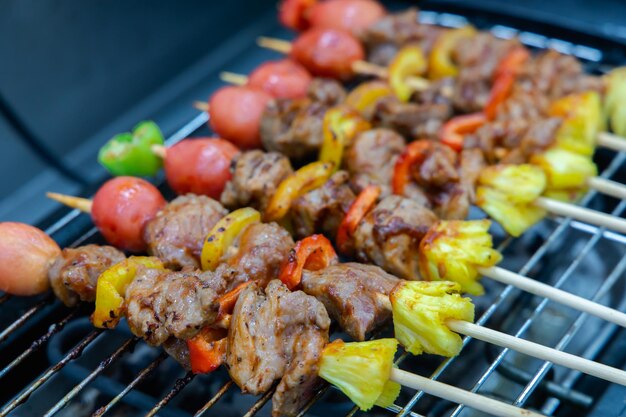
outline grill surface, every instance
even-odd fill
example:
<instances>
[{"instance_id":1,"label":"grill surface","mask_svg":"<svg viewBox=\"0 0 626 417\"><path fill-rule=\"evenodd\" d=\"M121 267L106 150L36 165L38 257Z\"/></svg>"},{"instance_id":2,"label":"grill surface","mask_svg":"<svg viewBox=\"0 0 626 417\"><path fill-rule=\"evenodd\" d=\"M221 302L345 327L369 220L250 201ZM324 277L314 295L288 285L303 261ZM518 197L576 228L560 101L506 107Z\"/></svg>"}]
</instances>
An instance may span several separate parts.
<instances>
[{"instance_id":1,"label":"grill surface","mask_svg":"<svg viewBox=\"0 0 626 417\"><path fill-rule=\"evenodd\" d=\"M271 391L260 397L242 396L223 370L207 376L188 375L166 355L136 339L124 328L103 332L92 328L85 316L89 313L89 305L68 310L50 296L22 299L0 295L0 308L5 327L0 332L0 377L3 388L0 393L0 416L54 415L69 416L92 415L204 416L267 415ZM445 360L430 356L414 357L404 353L396 359L399 367L553 416L626 416L626 390L551 364L465 338L462 355ZM570 220L547 219L519 240L496 234L499 249L505 254L504 267L622 310L626 308L624 273L626 266L626 240L624 236ZM540 298L485 280L487 294L475 300L478 314L477 323L620 368L626 363L626 333L618 326L600 321ZM445 13L430 11L420 13L423 21L449 26L460 26L468 20L482 28L489 28L499 37L519 35L522 42L534 48L552 47L582 59L593 73L605 71L623 59L622 51L612 41L565 30L545 24L536 24L541 33L526 30L532 22L518 18L483 13L448 5ZM371 415L476 416L477 412L404 388L396 404L387 410L373 409ZM46 231L65 247L101 241L87 216L71 210L50 222ZM300 415L354 415L358 410L334 389L325 387ZM603 169L602 176L623 182L625 155L599 151L597 162ZM580 203L621 216L626 206L592 191ZM207 117L201 113L168 138L169 145L189 136L205 134ZM560 31L570 39L587 40L579 44L549 37Z\"/></svg>"}]
</instances>

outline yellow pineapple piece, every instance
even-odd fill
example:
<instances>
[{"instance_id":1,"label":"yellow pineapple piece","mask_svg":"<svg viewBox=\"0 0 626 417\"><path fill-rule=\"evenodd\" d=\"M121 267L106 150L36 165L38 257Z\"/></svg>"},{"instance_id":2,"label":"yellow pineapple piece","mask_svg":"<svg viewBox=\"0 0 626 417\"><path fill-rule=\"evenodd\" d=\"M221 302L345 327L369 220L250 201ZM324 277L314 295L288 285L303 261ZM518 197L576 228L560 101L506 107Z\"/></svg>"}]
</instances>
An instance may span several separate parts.
<instances>
[{"instance_id":1,"label":"yellow pineapple piece","mask_svg":"<svg viewBox=\"0 0 626 417\"><path fill-rule=\"evenodd\" d=\"M446 322L449 318L473 322L474 318L474 306L469 298L464 298L459 295L461 287L458 283L443 281L426 282L422 281L404 281L396 286L390 295L392 307L395 336L405 349L415 355L425 352L450 357L458 354L462 346L462 340L460 336L448 329Z\"/></svg>"},{"instance_id":2,"label":"yellow pineapple piece","mask_svg":"<svg viewBox=\"0 0 626 417\"><path fill-rule=\"evenodd\" d=\"M559 99L552 103L549 110L549 115L557 117L562 117L563 121L556 134L555 139L555 145L560 148L566 149L584 155L591 155L594 153L597 134L603 129L604 121L600 96L596 91L588 91L586 92L571 94Z\"/></svg>"},{"instance_id":3,"label":"yellow pineapple piece","mask_svg":"<svg viewBox=\"0 0 626 417\"><path fill-rule=\"evenodd\" d=\"M578 154L564 149L556 148L552 148L541 154L534 155L531 159L532 163L542 168L546 174L547 178L547 185L545 195L554 198L561 200L570 201L583 193L587 188L587 180L597 175L597 168L589 156Z\"/></svg>"},{"instance_id":4,"label":"yellow pineapple piece","mask_svg":"<svg viewBox=\"0 0 626 417\"><path fill-rule=\"evenodd\" d=\"M607 79L607 90L604 99L604 111L605 115L608 119L611 130L616 134L622 136L626 136L626 67L621 67L615 69L608 74Z\"/></svg>"}]
</instances>

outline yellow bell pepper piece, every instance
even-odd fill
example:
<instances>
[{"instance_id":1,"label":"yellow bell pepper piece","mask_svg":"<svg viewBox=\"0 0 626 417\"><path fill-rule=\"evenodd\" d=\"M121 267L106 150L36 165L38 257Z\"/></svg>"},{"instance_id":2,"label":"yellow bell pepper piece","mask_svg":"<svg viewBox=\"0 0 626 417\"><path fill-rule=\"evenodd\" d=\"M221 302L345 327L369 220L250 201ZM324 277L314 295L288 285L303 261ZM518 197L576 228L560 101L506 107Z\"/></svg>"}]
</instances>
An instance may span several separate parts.
<instances>
[{"instance_id":1,"label":"yellow bell pepper piece","mask_svg":"<svg viewBox=\"0 0 626 417\"><path fill-rule=\"evenodd\" d=\"M416 46L410 45L401 49L395 57L389 66L388 73L389 84L396 95L401 101L408 101L415 89L407 79L410 77L418 78L426 72L427 68L427 61L423 53L422 49Z\"/></svg>"},{"instance_id":2,"label":"yellow bell pepper piece","mask_svg":"<svg viewBox=\"0 0 626 417\"><path fill-rule=\"evenodd\" d=\"M562 117L563 121L556 134L555 141L555 146L561 148L584 155L591 155L594 153L597 134L602 130L604 123L599 93L592 91L582 93L574 94L569 95L557 100L551 104L549 111L550 115L556 117Z\"/></svg>"},{"instance_id":3,"label":"yellow bell pepper piece","mask_svg":"<svg viewBox=\"0 0 626 417\"><path fill-rule=\"evenodd\" d=\"M458 67L453 63L452 54L454 49L459 40L473 36L477 33L476 29L472 26L466 26L459 28L449 30L439 36L435 43L429 56L429 69L428 74L429 78L434 80L446 77L455 77L458 73Z\"/></svg>"},{"instance_id":4,"label":"yellow bell pepper piece","mask_svg":"<svg viewBox=\"0 0 626 417\"><path fill-rule=\"evenodd\" d=\"M161 261L156 257L132 256L131 257L105 270L99 277L97 281L95 306L95 310L92 316L92 322L95 327L102 328L114 328L118 323L123 313L124 303L124 296L127 286L135 277L138 266L144 266L150 268L163 269L164 267Z\"/></svg>"},{"instance_id":5,"label":"yellow bell pepper piece","mask_svg":"<svg viewBox=\"0 0 626 417\"><path fill-rule=\"evenodd\" d=\"M362 116L366 118L370 118L376 104L380 99L391 96L394 94L392 89L386 82L378 80L361 83L346 96L345 104L361 113Z\"/></svg>"},{"instance_id":6,"label":"yellow bell pepper piece","mask_svg":"<svg viewBox=\"0 0 626 417\"><path fill-rule=\"evenodd\" d=\"M236 210L220 219L215 225L206 237L202 250L201 257L201 263L202 269L212 271L216 269L219 264L222 257L237 236L250 225L261 221L261 216L259 212L252 208L247 207Z\"/></svg>"},{"instance_id":7,"label":"yellow bell pepper piece","mask_svg":"<svg viewBox=\"0 0 626 417\"><path fill-rule=\"evenodd\" d=\"M334 164L326 162L318 161L309 164L301 168L282 181L275 193L271 198L264 214L264 221L277 221L285 217L290 210L292 202L299 197L304 194L323 185L334 171Z\"/></svg>"},{"instance_id":8,"label":"yellow bell pepper piece","mask_svg":"<svg viewBox=\"0 0 626 417\"><path fill-rule=\"evenodd\" d=\"M325 114L323 122L323 142L319 156L320 161L334 164L334 172L340 167L343 155L344 148L349 145L353 138L359 133L371 128L370 124L365 120L355 111L349 108L343 107L335 107L328 110Z\"/></svg>"}]
</instances>

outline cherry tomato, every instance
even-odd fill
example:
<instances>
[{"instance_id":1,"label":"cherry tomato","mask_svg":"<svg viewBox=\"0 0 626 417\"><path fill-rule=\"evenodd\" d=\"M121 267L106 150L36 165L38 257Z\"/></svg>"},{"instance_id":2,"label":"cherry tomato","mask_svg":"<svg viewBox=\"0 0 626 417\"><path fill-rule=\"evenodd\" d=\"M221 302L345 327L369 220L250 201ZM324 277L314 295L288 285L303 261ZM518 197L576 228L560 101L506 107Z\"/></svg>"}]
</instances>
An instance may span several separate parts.
<instances>
[{"instance_id":1,"label":"cherry tomato","mask_svg":"<svg viewBox=\"0 0 626 417\"><path fill-rule=\"evenodd\" d=\"M385 10L378 2L371 0L328 0L315 5L310 9L309 20L312 27L318 27L340 29L356 33L365 29L380 19L386 14Z\"/></svg>"},{"instance_id":2,"label":"cherry tomato","mask_svg":"<svg viewBox=\"0 0 626 417\"><path fill-rule=\"evenodd\" d=\"M0 290L15 295L25 296L38 294L44 292L49 288L48 269L55 259L62 251L55 241L38 228L23 223L9 222L1 222L0 227Z\"/></svg>"},{"instance_id":3,"label":"cherry tomato","mask_svg":"<svg viewBox=\"0 0 626 417\"><path fill-rule=\"evenodd\" d=\"M111 179L101 186L95 195L91 212L93 221L104 237L109 243L119 248L133 252L139 252L145 250L145 245L143 237L143 231L146 223L155 217L157 212L167 203L158 189L148 182L140 178L123 176Z\"/></svg>"},{"instance_id":4,"label":"cherry tomato","mask_svg":"<svg viewBox=\"0 0 626 417\"><path fill-rule=\"evenodd\" d=\"M312 81L312 77L306 69L301 65L288 59L266 62L260 66L250 74L248 81L248 85L252 87L261 89L276 98L298 98L306 96L309 85Z\"/></svg>"},{"instance_id":5,"label":"cherry tomato","mask_svg":"<svg viewBox=\"0 0 626 417\"><path fill-rule=\"evenodd\" d=\"M308 17L308 13L311 7L317 3L317 0L283 0L279 6L279 21L288 28L298 31L307 29L309 26Z\"/></svg>"},{"instance_id":6,"label":"cherry tomato","mask_svg":"<svg viewBox=\"0 0 626 417\"><path fill-rule=\"evenodd\" d=\"M306 67L312 74L317 76L335 78L343 80L349 79L352 75L352 63L359 60L363 60L365 55L363 47L357 39L348 32L336 29L312 28L300 35L292 45L291 57Z\"/></svg>"},{"instance_id":7,"label":"cherry tomato","mask_svg":"<svg viewBox=\"0 0 626 417\"><path fill-rule=\"evenodd\" d=\"M221 137L233 143L241 149L261 148L260 132L259 132L261 117L268 101L271 100L271 96L262 90L245 86L228 86L220 89L211 97L209 104L210 126Z\"/></svg>"},{"instance_id":8,"label":"cherry tomato","mask_svg":"<svg viewBox=\"0 0 626 417\"><path fill-rule=\"evenodd\" d=\"M184 140L169 148L165 160L165 170L168 183L173 190L178 194L192 193L206 195L214 199L219 199L226 183L231 177L230 168L231 160L240 150L226 140L215 138L203 138L201 139L190 139Z\"/></svg>"}]
</instances>

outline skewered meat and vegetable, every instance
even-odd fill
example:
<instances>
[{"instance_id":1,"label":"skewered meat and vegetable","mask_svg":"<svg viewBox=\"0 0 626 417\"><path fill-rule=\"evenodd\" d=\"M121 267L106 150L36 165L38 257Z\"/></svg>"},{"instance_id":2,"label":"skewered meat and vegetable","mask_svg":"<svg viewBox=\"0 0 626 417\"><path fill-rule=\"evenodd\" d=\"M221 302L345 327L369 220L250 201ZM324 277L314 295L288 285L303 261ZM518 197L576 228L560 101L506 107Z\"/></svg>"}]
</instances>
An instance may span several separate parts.
<instances>
[{"instance_id":1,"label":"skewered meat and vegetable","mask_svg":"<svg viewBox=\"0 0 626 417\"><path fill-rule=\"evenodd\" d=\"M86 245L76 248L65 248L55 259L48 272L48 278L55 294L66 306L74 306L80 301L95 302L97 281L99 276L107 269L125 259L124 254L117 249L111 246Z\"/></svg>"}]
</instances>

